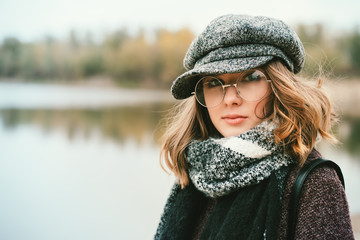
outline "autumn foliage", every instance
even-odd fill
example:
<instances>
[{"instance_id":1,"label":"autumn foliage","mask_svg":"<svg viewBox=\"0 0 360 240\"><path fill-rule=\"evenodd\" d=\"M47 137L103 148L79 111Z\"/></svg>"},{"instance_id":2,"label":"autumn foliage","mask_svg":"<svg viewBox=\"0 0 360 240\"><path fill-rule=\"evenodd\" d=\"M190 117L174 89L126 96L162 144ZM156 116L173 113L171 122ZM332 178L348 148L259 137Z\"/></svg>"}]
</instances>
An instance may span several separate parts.
<instances>
[{"instance_id":1,"label":"autumn foliage","mask_svg":"<svg viewBox=\"0 0 360 240\"><path fill-rule=\"evenodd\" d=\"M128 29L124 28L119 30L96 37L90 33L80 34L72 30L65 40L58 40L52 37L45 37L44 40L27 43L11 37L5 38L0 44L0 78L9 80L54 81L84 81L95 78L102 79L106 78L122 86L136 87L167 88L175 78L185 70L181 64L186 51L194 37L194 33L186 28L175 31L161 29L150 33L143 31L130 34ZM360 74L360 32L356 28L349 32L340 32L336 34L330 34L322 24L308 25L299 24L295 28L304 44L307 55L304 74L315 75L320 71L329 72L335 76L353 76L357 78Z\"/></svg>"}]
</instances>

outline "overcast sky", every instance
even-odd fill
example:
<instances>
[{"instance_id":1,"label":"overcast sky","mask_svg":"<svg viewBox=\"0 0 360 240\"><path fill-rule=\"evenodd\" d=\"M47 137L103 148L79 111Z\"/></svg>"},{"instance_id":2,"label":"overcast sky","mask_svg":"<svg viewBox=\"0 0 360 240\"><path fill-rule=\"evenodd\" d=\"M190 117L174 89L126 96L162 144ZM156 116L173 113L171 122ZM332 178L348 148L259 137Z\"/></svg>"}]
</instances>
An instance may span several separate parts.
<instances>
[{"instance_id":1,"label":"overcast sky","mask_svg":"<svg viewBox=\"0 0 360 240\"><path fill-rule=\"evenodd\" d=\"M207 0L130 0L126 1L120 0L1 0L0 17L0 40L7 36L13 36L26 41L38 40L47 35L51 35L55 37L65 37L71 29L96 33L101 33L124 27L137 30L141 27L147 30L151 30L159 28L166 28L174 30L187 26L197 34L214 18L221 15L231 13L239 14L262 15L279 18L292 25L300 22L305 23L315 23L319 22L336 31L340 29L352 29L360 24L360 0L304 0L300 1L282 0L219 0L215 1Z\"/></svg>"}]
</instances>

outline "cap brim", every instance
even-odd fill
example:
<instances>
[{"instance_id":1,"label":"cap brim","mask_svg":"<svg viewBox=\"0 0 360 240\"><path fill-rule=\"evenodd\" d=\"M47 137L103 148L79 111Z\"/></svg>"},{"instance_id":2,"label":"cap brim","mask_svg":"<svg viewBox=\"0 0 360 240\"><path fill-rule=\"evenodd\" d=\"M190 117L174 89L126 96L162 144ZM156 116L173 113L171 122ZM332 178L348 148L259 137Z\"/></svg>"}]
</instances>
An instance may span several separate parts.
<instances>
[{"instance_id":1,"label":"cap brim","mask_svg":"<svg viewBox=\"0 0 360 240\"><path fill-rule=\"evenodd\" d=\"M171 92L175 99L184 99L190 97L194 91L196 83L199 79L199 76L206 75L212 75L230 73L235 73L255 68L265 64L274 58L274 56L261 56L257 57L253 57L241 58L229 59L208 63L197 67L197 66L181 75L175 80L171 88Z\"/></svg>"}]
</instances>

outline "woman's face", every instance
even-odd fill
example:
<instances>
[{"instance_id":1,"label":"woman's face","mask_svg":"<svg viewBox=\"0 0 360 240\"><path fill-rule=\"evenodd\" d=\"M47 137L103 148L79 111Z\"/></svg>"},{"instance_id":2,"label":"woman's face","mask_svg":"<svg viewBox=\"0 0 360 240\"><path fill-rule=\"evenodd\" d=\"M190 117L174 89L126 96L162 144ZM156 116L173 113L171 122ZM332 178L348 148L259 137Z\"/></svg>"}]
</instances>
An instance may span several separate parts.
<instances>
[{"instance_id":1,"label":"woman's face","mask_svg":"<svg viewBox=\"0 0 360 240\"><path fill-rule=\"evenodd\" d=\"M255 101L249 102L243 99L237 92L236 87L226 87L225 90L225 95L223 101L217 106L213 108L208 108L208 112L211 120L216 129L225 137L236 136L241 134L247 131L262 122L264 115L264 109L266 104L268 100L267 96L269 95L271 90L268 90L266 94L262 99ZM226 74L218 75L217 78L221 79L225 84L235 83L238 78L242 78L254 72L254 70L250 70L248 71L231 74Z\"/></svg>"}]
</instances>

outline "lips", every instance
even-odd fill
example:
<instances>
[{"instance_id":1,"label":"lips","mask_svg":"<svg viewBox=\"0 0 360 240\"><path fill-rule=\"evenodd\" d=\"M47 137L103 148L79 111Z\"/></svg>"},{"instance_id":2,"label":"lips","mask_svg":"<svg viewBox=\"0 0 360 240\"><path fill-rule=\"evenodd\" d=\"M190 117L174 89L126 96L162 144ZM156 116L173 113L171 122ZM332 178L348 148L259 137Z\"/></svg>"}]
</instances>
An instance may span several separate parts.
<instances>
[{"instance_id":1,"label":"lips","mask_svg":"<svg viewBox=\"0 0 360 240\"><path fill-rule=\"evenodd\" d=\"M222 119L227 123L231 125L236 125L240 124L246 120L247 118L247 116L240 115L236 114L229 114L222 117Z\"/></svg>"}]
</instances>

